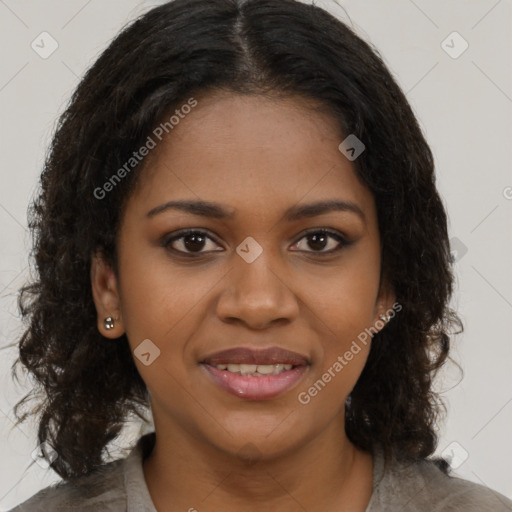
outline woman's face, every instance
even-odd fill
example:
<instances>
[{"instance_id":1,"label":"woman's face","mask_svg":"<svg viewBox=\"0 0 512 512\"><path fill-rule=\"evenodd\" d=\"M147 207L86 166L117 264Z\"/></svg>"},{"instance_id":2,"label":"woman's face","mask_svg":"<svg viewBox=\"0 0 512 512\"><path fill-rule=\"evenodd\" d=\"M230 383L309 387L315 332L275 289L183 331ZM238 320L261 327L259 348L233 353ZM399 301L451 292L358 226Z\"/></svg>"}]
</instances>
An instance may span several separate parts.
<instances>
[{"instance_id":1,"label":"woman's face","mask_svg":"<svg viewBox=\"0 0 512 512\"><path fill-rule=\"evenodd\" d=\"M126 332L137 367L149 390L156 430L235 454L251 448L266 458L285 453L328 431L339 431L344 422L344 403L365 365L370 345L359 344L360 350L349 359L344 356L363 331L373 325L393 302L379 287L381 252L375 204L371 193L356 177L353 164L337 149L343 138L333 118L308 108L298 99L274 100L225 93L198 98L198 105L158 144L135 192L127 203L118 238L118 282L111 271L94 259L92 278L101 334L114 338ZM102 330L104 316L120 317L113 331ZM327 201L341 202L341 208L325 210L310 205ZM179 237L185 228L199 233ZM191 206L172 207L170 203L180 201ZM322 228L334 234L322 234Z\"/></svg>"}]
</instances>

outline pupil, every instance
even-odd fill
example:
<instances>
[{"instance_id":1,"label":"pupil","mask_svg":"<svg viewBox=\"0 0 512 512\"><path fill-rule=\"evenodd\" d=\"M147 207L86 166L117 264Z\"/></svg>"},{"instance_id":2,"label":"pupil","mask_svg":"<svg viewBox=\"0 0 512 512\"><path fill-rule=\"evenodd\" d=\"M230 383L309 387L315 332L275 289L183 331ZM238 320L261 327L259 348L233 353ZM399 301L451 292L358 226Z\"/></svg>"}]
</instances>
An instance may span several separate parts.
<instances>
[{"instance_id":1,"label":"pupil","mask_svg":"<svg viewBox=\"0 0 512 512\"><path fill-rule=\"evenodd\" d=\"M310 235L310 244L309 244L311 248L321 249L325 248L326 235L324 234L313 234L315 235ZM320 246L314 247L315 242L317 244L319 239L321 239ZM313 240L313 247L311 244L311 240Z\"/></svg>"},{"instance_id":2,"label":"pupil","mask_svg":"<svg viewBox=\"0 0 512 512\"><path fill-rule=\"evenodd\" d=\"M205 237L200 234L191 234L186 236L184 240L184 244L187 249L192 251L196 250L200 250L202 249L202 245L204 245L204 238ZM189 241L192 240L192 242Z\"/></svg>"}]
</instances>

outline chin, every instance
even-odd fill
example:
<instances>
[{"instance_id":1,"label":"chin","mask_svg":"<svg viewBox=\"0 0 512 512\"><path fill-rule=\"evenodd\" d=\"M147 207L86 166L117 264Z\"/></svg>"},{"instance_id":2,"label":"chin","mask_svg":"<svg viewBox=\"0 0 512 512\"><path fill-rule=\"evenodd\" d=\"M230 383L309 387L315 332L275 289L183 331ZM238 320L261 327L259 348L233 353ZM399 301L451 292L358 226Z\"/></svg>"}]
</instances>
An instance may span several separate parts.
<instances>
[{"instance_id":1,"label":"chin","mask_svg":"<svg viewBox=\"0 0 512 512\"><path fill-rule=\"evenodd\" d=\"M279 428L279 422L276 422L270 427L268 423L260 428L254 422L250 425L245 426L240 425L235 429L232 428L226 429L231 435L223 431L223 439L209 439L210 443L230 457L235 457L243 461L250 463L274 460L304 444L304 438L308 437L305 432L303 436L296 428ZM281 426L283 426L283 418L280 418Z\"/></svg>"}]
</instances>

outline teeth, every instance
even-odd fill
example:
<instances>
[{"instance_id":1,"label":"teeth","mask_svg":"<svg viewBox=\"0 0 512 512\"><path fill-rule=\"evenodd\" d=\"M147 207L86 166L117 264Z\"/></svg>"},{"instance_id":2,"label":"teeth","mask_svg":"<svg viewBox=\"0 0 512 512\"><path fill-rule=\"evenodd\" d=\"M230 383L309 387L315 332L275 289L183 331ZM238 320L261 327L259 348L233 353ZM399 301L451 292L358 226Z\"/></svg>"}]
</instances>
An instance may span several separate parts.
<instances>
[{"instance_id":1,"label":"teeth","mask_svg":"<svg viewBox=\"0 0 512 512\"><path fill-rule=\"evenodd\" d=\"M270 374L274 373L274 365L259 365L257 368L259 373L266 375L270 375ZM276 364L275 367L276 367L276 371L278 374L277 370L280 366L281 371L283 367L283 365Z\"/></svg>"},{"instance_id":2,"label":"teeth","mask_svg":"<svg viewBox=\"0 0 512 512\"><path fill-rule=\"evenodd\" d=\"M247 375L252 374L257 371L258 365L240 364L239 366L240 373L243 375Z\"/></svg>"},{"instance_id":3,"label":"teeth","mask_svg":"<svg viewBox=\"0 0 512 512\"><path fill-rule=\"evenodd\" d=\"M291 364L256 365L250 364L219 364L215 367L220 370L226 370L232 373L237 373L244 376L264 376L275 375L293 369Z\"/></svg>"}]
</instances>

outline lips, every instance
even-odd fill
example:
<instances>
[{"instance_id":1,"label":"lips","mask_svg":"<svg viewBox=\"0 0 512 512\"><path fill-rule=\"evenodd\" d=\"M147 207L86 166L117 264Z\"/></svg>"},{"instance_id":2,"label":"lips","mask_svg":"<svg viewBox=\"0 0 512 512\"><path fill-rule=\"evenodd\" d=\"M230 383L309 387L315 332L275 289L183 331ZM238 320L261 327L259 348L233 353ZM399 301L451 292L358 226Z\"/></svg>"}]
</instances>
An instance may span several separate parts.
<instances>
[{"instance_id":1,"label":"lips","mask_svg":"<svg viewBox=\"0 0 512 512\"><path fill-rule=\"evenodd\" d=\"M239 347L226 350L215 353L205 358L202 362L211 366L226 364L270 365L281 364L286 364L294 366L304 366L310 363L308 359L300 354L277 347L273 347L266 349L261 349L257 350Z\"/></svg>"},{"instance_id":2,"label":"lips","mask_svg":"<svg viewBox=\"0 0 512 512\"><path fill-rule=\"evenodd\" d=\"M307 372L309 363L308 359L303 355L276 347L256 350L245 348L234 348L215 353L205 358L201 364L212 382L216 384L219 388L235 396L248 400L264 400L276 397L288 391L298 383Z\"/></svg>"}]
</instances>

